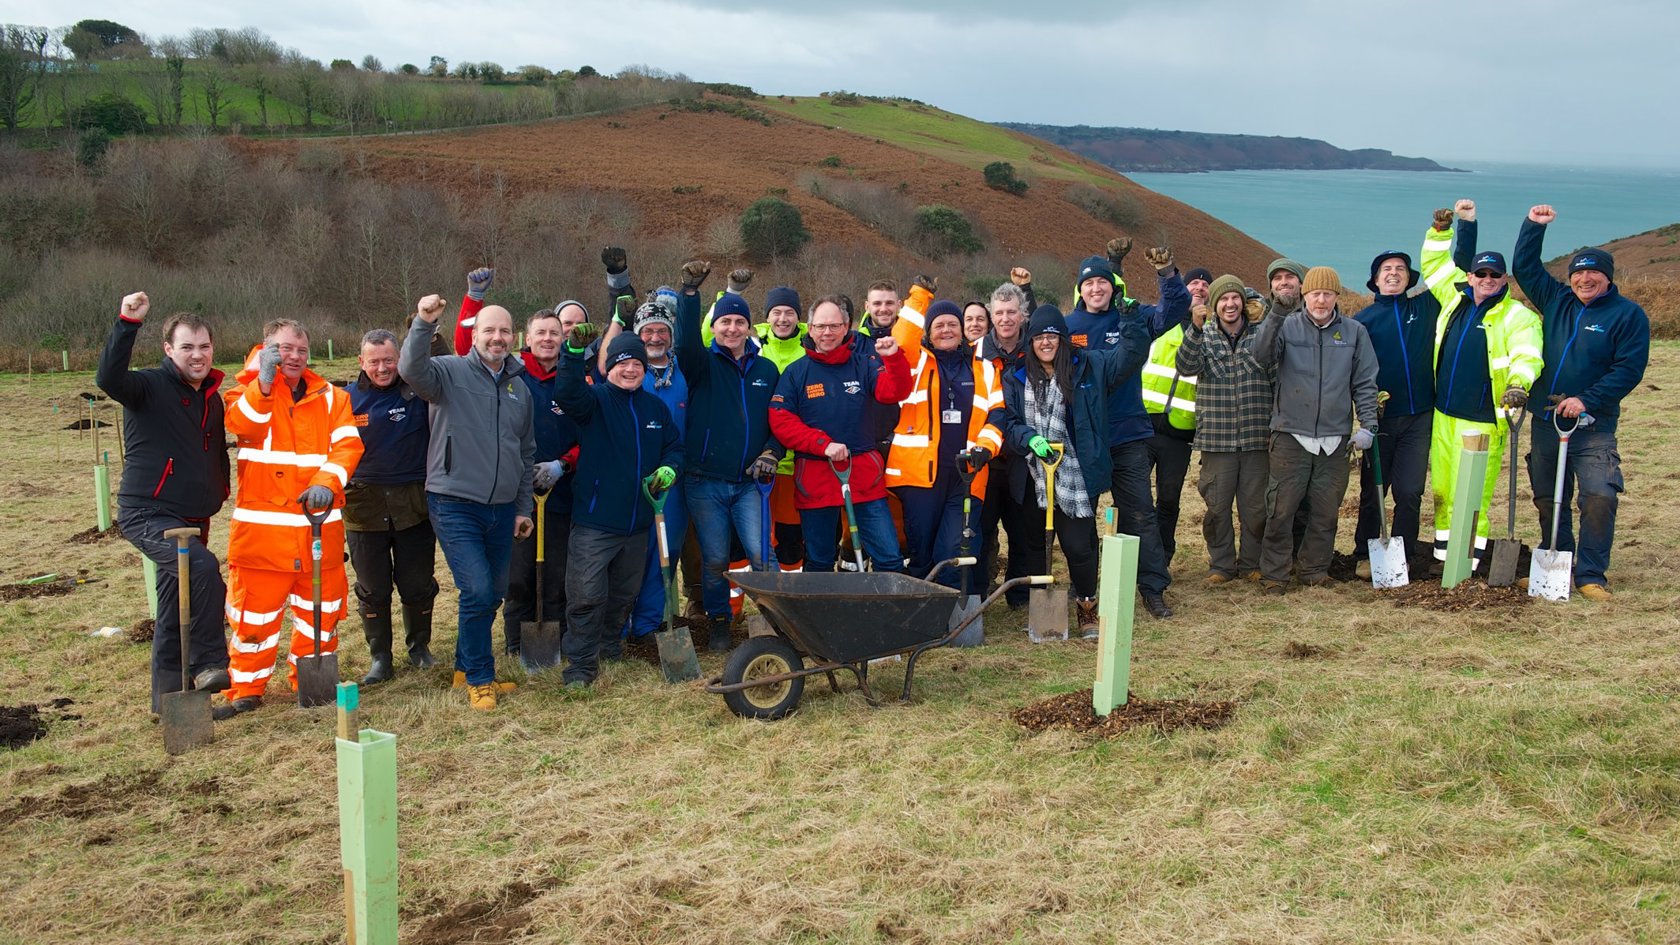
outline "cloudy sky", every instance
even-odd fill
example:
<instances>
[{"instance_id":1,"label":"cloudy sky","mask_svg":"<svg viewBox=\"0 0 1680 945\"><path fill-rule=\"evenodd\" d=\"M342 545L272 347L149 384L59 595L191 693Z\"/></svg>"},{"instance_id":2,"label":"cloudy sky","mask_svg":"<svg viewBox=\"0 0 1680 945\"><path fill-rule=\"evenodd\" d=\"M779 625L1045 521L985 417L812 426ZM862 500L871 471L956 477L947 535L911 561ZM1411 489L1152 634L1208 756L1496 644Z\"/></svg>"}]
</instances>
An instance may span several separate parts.
<instances>
[{"instance_id":1,"label":"cloudy sky","mask_svg":"<svg viewBox=\"0 0 1680 945\"><path fill-rule=\"evenodd\" d=\"M824 3L678 0L507 0L481 5L431 0L295 0L285 3L232 0L211 6L178 0L136 0L98 7L0 0L0 20L61 27L83 17L115 18L146 35L180 34L194 27L258 27L281 43L322 60L376 55L389 67L430 57L564 68L589 64L606 73L640 63L706 80L744 83L763 93L812 94L834 89L907 96L983 120L1129 126L1322 138L1344 148L1374 147L1440 159L1674 166L1680 163L1680 123L1659 118L1674 108L1673 39L1680 35L1680 6L1666 0L1502 0L1368 4L1331 0L1159 0L1054 0L1050 2L854 0Z\"/></svg>"}]
</instances>

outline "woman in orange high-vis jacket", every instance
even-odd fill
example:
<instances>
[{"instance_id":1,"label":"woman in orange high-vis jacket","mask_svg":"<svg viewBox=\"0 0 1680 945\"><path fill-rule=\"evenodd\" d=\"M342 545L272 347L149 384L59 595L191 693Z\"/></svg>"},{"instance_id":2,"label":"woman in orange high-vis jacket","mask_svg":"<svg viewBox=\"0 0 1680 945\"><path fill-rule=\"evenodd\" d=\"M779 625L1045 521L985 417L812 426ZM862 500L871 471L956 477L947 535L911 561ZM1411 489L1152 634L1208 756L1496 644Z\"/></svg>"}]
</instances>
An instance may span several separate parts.
<instances>
[{"instance_id":1,"label":"woman in orange high-vis jacket","mask_svg":"<svg viewBox=\"0 0 1680 945\"><path fill-rule=\"evenodd\" d=\"M887 460L886 482L902 503L910 574L923 575L938 562L959 555L965 528L976 533L986 489L989 459L1001 449L1002 435L991 414L1004 406L1000 379L992 362L976 358L963 333L962 308L953 301L933 301L933 287L924 277L917 277L892 331L912 366L912 392L902 401ZM947 569L938 579L947 586L960 587L967 569ZM963 474L969 469L977 470L965 489ZM965 497L970 501L966 520L964 516Z\"/></svg>"},{"instance_id":2,"label":"woman in orange high-vis jacket","mask_svg":"<svg viewBox=\"0 0 1680 945\"><path fill-rule=\"evenodd\" d=\"M238 490L230 527L228 617L234 632L229 644L231 684L220 718L257 708L275 666L283 610L289 605L294 613L287 680L296 691L296 658L313 653L311 531L302 503L330 510L322 529L322 653L336 651L336 625L345 612L348 587L344 562L343 489L364 451L347 394L308 369L308 335L297 322L281 319L266 326L264 345L254 348L225 399L226 429L237 437Z\"/></svg>"}]
</instances>

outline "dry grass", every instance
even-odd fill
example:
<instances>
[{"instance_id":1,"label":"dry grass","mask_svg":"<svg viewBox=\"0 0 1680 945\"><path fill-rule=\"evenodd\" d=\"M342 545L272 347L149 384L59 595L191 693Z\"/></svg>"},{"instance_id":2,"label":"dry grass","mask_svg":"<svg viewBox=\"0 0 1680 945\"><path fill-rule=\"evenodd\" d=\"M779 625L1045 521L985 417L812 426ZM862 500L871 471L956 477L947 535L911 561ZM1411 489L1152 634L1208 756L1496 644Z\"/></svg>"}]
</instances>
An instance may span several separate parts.
<instances>
[{"instance_id":1,"label":"dry grass","mask_svg":"<svg viewBox=\"0 0 1680 945\"><path fill-rule=\"evenodd\" d=\"M1134 732L1106 742L1060 731L1030 737L1008 719L1024 703L1089 686L1095 654L1089 643L1031 647L1006 608L989 613L990 647L929 655L911 705L869 710L859 696L812 685L798 714L773 725L735 720L714 696L662 684L652 666L615 664L594 693L573 697L546 680L528 685L490 716L470 712L440 672L412 674L364 697L366 723L399 734L402 934L406 942L1201 942L1675 941L1680 923L1680 785L1677 551L1680 475L1667 460L1679 446L1680 346L1663 343L1625 418L1621 447L1629 488L1614 566L1615 604L1528 605L1518 614L1398 609L1363 586L1343 585L1263 601L1251 585L1202 588L1198 497L1188 488L1171 622L1139 621L1133 687L1141 697L1237 700L1235 719L1218 731ZM144 608L137 555L125 543L67 544L92 522L89 441L57 429L88 376L0 377L0 435L8 441L0 582L83 566L106 580L66 597L0 603L0 676L11 704L73 697L79 720L52 721L47 738L0 756L1 888L8 890L0 943L103 942L318 943L339 941L341 926L331 718L278 704L221 727L212 748L170 760L145 712L147 649L86 631L132 624ZM365 671L366 648L350 628L342 662L347 677ZM439 614L441 651L449 652L452 591Z\"/></svg>"}]
</instances>

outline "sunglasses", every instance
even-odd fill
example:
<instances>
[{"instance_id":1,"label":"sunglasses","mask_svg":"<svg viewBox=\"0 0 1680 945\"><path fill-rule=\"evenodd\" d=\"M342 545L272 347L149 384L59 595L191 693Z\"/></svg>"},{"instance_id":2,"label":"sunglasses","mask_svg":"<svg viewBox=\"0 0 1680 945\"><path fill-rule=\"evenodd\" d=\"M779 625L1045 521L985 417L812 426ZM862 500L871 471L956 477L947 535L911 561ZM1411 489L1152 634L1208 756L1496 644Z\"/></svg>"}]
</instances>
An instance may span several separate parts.
<instances>
[{"instance_id":1,"label":"sunglasses","mask_svg":"<svg viewBox=\"0 0 1680 945\"><path fill-rule=\"evenodd\" d=\"M1474 271L1473 276L1480 279L1494 279L1503 278L1504 274L1499 273L1489 270L1483 270Z\"/></svg>"}]
</instances>

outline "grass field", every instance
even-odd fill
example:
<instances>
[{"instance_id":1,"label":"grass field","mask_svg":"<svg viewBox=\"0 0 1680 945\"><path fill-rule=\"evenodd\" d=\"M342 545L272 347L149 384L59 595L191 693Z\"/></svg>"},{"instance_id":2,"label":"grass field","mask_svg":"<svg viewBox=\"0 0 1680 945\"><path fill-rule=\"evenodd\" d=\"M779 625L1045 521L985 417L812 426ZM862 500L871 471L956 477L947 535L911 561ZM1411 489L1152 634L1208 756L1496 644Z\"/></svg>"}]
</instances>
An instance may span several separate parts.
<instances>
[{"instance_id":1,"label":"grass field","mask_svg":"<svg viewBox=\"0 0 1680 945\"><path fill-rule=\"evenodd\" d=\"M870 709L857 694L811 685L799 712L776 724L741 722L703 691L665 687L651 665L612 664L595 691L574 696L547 678L528 683L491 715L469 711L440 668L364 693L363 723L398 734L403 942L941 943L946 942L1672 942L1680 939L1680 625L1674 575L1679 550L1680 344L1658 343L1647 380L1627 403L1620 443L1627 483L1612 574L1615 603L1524 604L1488 613L1401 609L1363 585L1343 584L1263 601L1253 586L1203 588L1199 497L1187 488L1170 622L1139 617L1132 689L1141 697L1237 700L1234 721L1220 731L1136 732L1102 743L1064 732L1028 736L1008 716L1024 703L1089 686L1095 659L1091 644L1028 645L1018 616L999 606L988 615L989 647L929 654L910 705ZM0 435L6 439L3 580L85 567L99 582L62 597L0 603L0 673L8 704L74 700L40 741L0 754L1 943L332 943L342 936L331 715L289 707L277 684L264 710L219 726L213 747L169 759L146 712L148 648L87 632L135 622L145 608L137 555L125 542L68 543L93 522L91 437L67 430L90 375L0 376ZM454 595L443 568L436 650L451 652ZM354 620L345 623L344 676L359 679L367 654ZM1519 531L1532 543L1538 531L1525 501Z\"/></svg>"}]
</instances>

